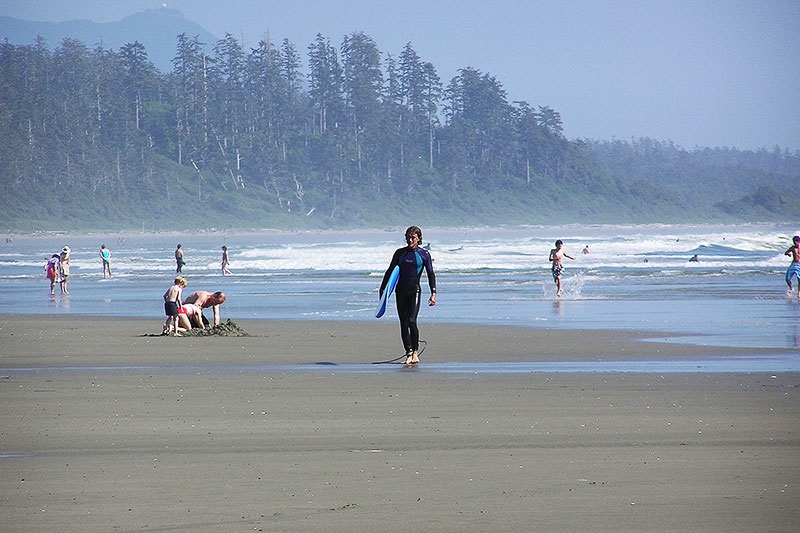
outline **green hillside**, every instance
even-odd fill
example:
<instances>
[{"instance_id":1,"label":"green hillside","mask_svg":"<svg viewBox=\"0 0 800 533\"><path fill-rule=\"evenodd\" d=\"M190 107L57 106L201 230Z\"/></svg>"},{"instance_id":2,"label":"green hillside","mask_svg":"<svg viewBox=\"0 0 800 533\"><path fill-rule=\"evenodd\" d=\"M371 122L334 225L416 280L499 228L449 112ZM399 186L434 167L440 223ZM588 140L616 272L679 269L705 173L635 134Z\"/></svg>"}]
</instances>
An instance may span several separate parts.
<instances>
[{"instance_id":1,"label":"green hillside","mask_svg":"<svg viewBox=\"0 0 800 533\"><path fill-rule=\"evenodd\" d=\"M353 33L336 46L320 34L309 46L305 61L292 43L263 41L247 52L231 34L216 43L210 56L199 39L178 35L172 72L159 72L148 59L146 48L135 40L116 51L89 47L68 38L52 51L40 39L30 45L0 44L0 192L3 198L0 227L3 231L121 229L158 230L377 227L412 222L430 225L800 220L797 186L800 181L800 154L779 150L740 151L727 148L698 148L688 151L669 142L642 139L612 142L565 139L560 114L548 106L508 100L500 80L467 66L445 84L409 44L395 57L382 53L367 34Z\"/></svg>"}]
</instances>

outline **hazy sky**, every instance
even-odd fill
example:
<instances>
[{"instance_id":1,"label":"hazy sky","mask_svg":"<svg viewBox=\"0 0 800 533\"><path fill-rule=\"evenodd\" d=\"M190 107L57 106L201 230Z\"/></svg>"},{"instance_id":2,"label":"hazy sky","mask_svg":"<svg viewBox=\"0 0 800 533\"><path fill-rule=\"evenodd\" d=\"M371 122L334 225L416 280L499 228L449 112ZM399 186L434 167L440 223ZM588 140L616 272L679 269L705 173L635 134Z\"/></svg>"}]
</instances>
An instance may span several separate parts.
<instances>
[{"instance_id":1,"label":"hazy sky","mask_svg":"<svg viewBox=\"0 0 800 533\"><path fill-rule=\"evenodd\" d=\"M775 145L800 151L800 0L393 0L166 0L166 4L221 38L228 31L249 48L267 34L275 44L288 37L305 59L308 46L319 32L338 46L345 34L360 30L372 37L382 52L397 56L408 41L423 60L432 62L445 84L467 65L494 76L506 89L509 101L524 100L535 106L546 105L561 113L566 137L607 140L643 137L672 141L688 149L698 146L772 149ZM82 18L105 23L162 4L161 0L0 0L0 14L31 20L60 21Z\"/></svg>"}]
</instances>

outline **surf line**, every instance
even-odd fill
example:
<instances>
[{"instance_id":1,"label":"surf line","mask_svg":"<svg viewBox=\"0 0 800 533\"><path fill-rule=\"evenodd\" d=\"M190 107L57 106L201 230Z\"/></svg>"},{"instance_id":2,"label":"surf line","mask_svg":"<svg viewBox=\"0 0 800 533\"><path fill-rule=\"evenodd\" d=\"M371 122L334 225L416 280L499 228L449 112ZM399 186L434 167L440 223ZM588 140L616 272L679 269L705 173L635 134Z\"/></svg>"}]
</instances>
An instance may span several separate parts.
<instances>
[{"instance_id":1,"label":"surf line","mask_svg":"<svg viewBox=\"0 0 800 533\"><path fill-rule=\"evenodd\" d=\"M387 364L398 363L399 365L399 360L408 357L404 354L392 359L384 361L377 361L371 363L373 364ZM418 353L418 356L421 356L425 349L427 344L425 340L419 340L420 345L421 343L421 348Z\"/></svg>"}]
</instances>

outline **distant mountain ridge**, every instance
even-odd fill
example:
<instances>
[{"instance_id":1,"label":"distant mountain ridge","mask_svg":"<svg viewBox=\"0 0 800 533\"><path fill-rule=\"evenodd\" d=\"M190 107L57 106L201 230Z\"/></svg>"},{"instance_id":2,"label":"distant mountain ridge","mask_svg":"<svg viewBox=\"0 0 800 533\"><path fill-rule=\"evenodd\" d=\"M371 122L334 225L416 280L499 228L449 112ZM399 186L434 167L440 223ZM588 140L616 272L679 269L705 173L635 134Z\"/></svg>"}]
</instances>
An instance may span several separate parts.
<instances>
[{"instance_id":1,"label":"distant mountain ridge","mask_svg":"<svg viewBox=\"0 0 800 533\"><path fill-rule=\"evenodd\" d=\"M161 72L170 72L177 49L177 36L183 32L190 37L198 36L200 41L205 43L208 52L219 39L197 24L189 20L179 11L166 8L159 8L137 13L115 22L99 23L84 19L59 22L28 21L0 15L0 39L7 39L9 43L16 45L30 45L40 35L51 49L58 47L64 38L72 38L81 41L91 48L99 45L106 49L118 50L123 45L137 41L144 45L150 60Z\"/></svg>"}]
</instances>

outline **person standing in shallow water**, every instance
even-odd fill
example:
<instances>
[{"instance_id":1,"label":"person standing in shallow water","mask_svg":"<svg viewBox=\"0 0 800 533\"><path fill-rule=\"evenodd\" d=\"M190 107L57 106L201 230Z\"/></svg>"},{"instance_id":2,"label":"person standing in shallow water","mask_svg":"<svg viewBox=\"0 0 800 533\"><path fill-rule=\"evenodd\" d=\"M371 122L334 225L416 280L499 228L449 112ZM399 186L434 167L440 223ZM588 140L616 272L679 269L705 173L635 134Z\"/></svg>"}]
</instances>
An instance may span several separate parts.
<instances>
[{"instance_id":1,"label":"person standing in shallow water","mask_svg":"<svg viewBox=\"0 0 800 533\"><path fill-rule=\"evenodd\" d=\"M563 241L559 239L560 240L555 241L555 248L550 251L549 261L552 262L551 271L554 281L557 287L557 296L562 296L563 292L561 279L563 271L563 258L565 257L575 261L574 257L568 255L563 249Z\"/></svg>"},{"instance_id":2,"label":"person standing in shallow water","mask_svg":"<svg viewBox=\"0 0 800 533\"><path fill-rule=\"evenodd\" d=\"M182 269L185 264L184 257L184 253L181 244L177 244L177 247L174 254L176 261L176 273L181 273Z\"/></svg>"},{"instance_id":3,"label":"person standing in shallow water","mask_svg":"<svg viewBox=\"0 0 800 533\"><path fill-rule=\"evenodd\" d=\"M793 289L792 280L793 278L797 279L798 285L798 290L797 295L800 299L800 236L793 236L793 245L787 249L784 255L792 257L792 261L786 272L785 280L789 288L788 293L791 296Z\"/></svg>"},{"instance_id":4,"label":"person standing in shallow water","mask_svg":"<svg viewBox=\"0 0 800 533\"><path fill-rule=\"evenodd\" d=\"M110 251L105 244L101 245L100 253L103 269L103 274L104 278L111 278L110 255L111 255Z\"/></svg>"},{"instance_id":5,"label":"person standing in shallow water","mask_svg":"<svg viewBox=\"0 0 800 533\"><path fill-rule=\"evenodd\" d=\"M404 363L408 365L419 363L419 330L417 324L417 318L420 306L421 292L420 281L423 270L426 271L431 296L428 301L429 306L436 306L436 282L432 264L432 259L428 251L420 246L422 237L422 230L416 226L412 226L406 229L405 236L407 246L395 251L389 266L384 275L379 292L382 297L395 266L399 266L400 272L395 292L398 316L400 321L401 335L406 357Z\"/></svg>"},{"instance_id":6,"label":"person standing in shallow water","mask_svg":"<svg viewBox=\"0 0 800 533\"><path fill-rule=\"evenodd\" d=\"M64 246L60 255L60 286L62 294L69 294L68 287L68 281L70 274L70 260L71 250L68 246Z\"/></svg>"},{"instance_id":7,"label":"person standing in shallow water","mask_svg":"<svg viewBox=\"0 0 800 533\"><path fill-rule=\"evenodd\" d=\"M45 274L50 283L50 294L55 295L55 284L60 282L60 254L53 254L51 258L45 265Z\"/></svg>"},{"instance_id":8,"label":"person standing in shallow water","mask_svg":"<svg viewBox=\"0 0 800 533\"><path fill-rule=\"evenodd\" d=\"M222 276L232 274L228 267L230 263L229 264L229 259L227 246L222 245L222 255L221 264Z\"/></svg>"}]
</instances>

